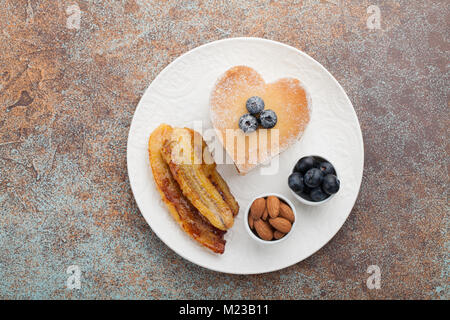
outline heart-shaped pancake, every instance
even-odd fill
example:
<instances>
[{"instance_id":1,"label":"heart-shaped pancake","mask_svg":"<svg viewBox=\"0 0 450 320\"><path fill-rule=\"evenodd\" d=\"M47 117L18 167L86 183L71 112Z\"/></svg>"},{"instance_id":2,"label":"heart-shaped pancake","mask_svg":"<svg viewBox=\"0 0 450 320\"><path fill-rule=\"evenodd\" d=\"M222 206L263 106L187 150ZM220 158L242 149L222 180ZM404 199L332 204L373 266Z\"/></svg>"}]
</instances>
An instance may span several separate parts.
<instances>
[{"instance_id":1,"label":"heart-shaped pancake","mask_svg":"<svg viewBox=\"0 0 450 320\"><path fill-rule=\"evenodd\" d=\"M215 130L226 151L233 160L239 173L243 175L258 165L265 162L285 150L301 137L310 119L310 103L307 93L297 78L282 78L273 83L266 84L263 78L252 68L245 66L235 66L228 70L218 80L212 92L210 101L211 109L211 119ZM273 110L277 116L277 124L271 129L264 129L260 126L255 132L245 134L238 126L240 117L248 112L246 108L246 100L253 96L260 96L264 101L266 110Z\"/></svg>"}]
</instances>

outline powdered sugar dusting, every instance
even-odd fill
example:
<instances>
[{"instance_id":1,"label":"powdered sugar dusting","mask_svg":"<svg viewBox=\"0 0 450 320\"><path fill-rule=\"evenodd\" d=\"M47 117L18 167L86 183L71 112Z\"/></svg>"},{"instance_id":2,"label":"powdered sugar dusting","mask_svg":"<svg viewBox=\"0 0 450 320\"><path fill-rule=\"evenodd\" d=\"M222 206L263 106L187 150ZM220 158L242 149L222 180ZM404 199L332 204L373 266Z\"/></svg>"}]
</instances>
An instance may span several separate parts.
<instances>
[{"instance_id":1,"label":"powdered sugar dusting","mask_svg":"<svg viewBox=\"0 0 450 320\"><path fill-rule=\"evenodd\" d=\"M211 112L211 120L219 138L230 156L234 160L239 171L244 174L259 164L264 162L288 148L301 137L310 119L311 105L311 98L298 79L290 78L284 78L270 84L266 84L262 77L253 69L245 66L236 66L225 72L218 80L211 94L210 102ZM276 112L278 119L277 125L269 131L269 141L273 129L278 130L279 140L269 143L267 155L259 153L259 130L246 136L258 135L258 139L247 139L245 162L239 161L236 152L237 145L236 141L227 141L225 133L227 129L239 130L238 123L239 118L247 112L245 105L246 100L254 95L262 97L266 105L265 109L271 109ZM253 163L254 154L259 154L257 163ZM258 141L253 146L249 141Z\"/></svg>"}]
</instances>

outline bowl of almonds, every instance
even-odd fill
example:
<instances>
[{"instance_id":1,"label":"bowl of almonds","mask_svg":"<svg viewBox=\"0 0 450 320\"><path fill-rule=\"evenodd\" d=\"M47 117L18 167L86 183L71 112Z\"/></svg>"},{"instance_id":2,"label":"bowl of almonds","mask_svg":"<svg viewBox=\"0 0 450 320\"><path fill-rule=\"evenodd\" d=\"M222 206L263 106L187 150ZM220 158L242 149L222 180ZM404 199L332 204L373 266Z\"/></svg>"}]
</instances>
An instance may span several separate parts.
<instances>
[{"instance_id":1,"label":"bowl of almonds","mask_svg":"<svg viewBox=\"0 0 450 320\"><path fill-rule=\"evenodd\" d=\"M266 244L270 243L271 244L280 242L284 240L291 234L296 222L296 212L295 207L288 199L281 195L273 193L261 195L251 201L247 209L244 221L245 221L246 229L251 237L257 241Z\"/></svg>"}]
</instances>

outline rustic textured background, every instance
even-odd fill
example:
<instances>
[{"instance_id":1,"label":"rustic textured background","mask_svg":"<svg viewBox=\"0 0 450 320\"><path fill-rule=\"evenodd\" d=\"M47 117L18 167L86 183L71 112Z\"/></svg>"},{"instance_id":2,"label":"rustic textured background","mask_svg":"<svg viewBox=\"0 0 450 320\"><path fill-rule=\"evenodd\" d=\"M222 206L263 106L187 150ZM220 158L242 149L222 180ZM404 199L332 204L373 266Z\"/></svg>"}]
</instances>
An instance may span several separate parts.
<instances>
[{"instance_id":1,"label":"rustic textured background","mask_svg":"<svg viewBox=\"0 0 450 320\"><path fill-rule=\"evenodd\" d=\"M90 1L0 0L0 298L71 298L75 299L98 298L217 298L308 299L449 298L449 240L448 198L450 10L448 1L360 1L326 0L320 1L152 1L148 0ZM360 195L348 220L332 241L309 259L284 270L264 275L238 276L219 274L194 265L177 256L154 235L139 212L130 189L126 166L127 135L133 113L146 87L164 67L182 53L209 41L236 36L255 36L281 41L303 50L325 66L343 86L354 105L360 121L365 143L365 168ZM82 271L82 290L66 290L66 268L75 263ZM382 272L381 290L369 290L366 286L367 266L377 264ZM77 3L81 10L80 30L66 28L66 7ZM369 30L366 25L368 6L379 5L382 20L380 30Z\"/></svg>"}]
</instances>

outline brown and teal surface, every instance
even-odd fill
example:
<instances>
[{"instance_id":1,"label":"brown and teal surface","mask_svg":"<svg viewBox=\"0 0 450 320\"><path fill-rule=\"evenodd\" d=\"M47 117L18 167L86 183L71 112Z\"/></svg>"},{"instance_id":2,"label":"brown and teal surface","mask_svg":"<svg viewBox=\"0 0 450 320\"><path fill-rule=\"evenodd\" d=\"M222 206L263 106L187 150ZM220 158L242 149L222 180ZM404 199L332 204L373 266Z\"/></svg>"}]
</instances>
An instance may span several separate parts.
<instances>
[{"instance_id":1,"label":"brown and teal surface","mask_svg":"<svg viewBox=\"0 0 450 320\"><path fill-rule=\"evenodd\" d=\"M313 0L309 1L152 1L148 0L92 1L0 0L0 225L0 298L105 299L115 298L160 299L188 298L325 299L335 298L392 299L400 298L449 299L449 228L448 201L450 9L448 0L418 1ZM221 274L206 270L182 259L161 242L144 221L134 201L127 176L126 159L127 136L133 113L145 89L160 71L180 54L210 41L237 36L263 37L286 43L302 50L324 65L342 85L353 103L361 125L365 146L365 168L360 195L346 223L333 239L315 255L285 270L262 275L240 276ZM366 285L368 265L378 265L381 270L381 290L369 290ZM82 273L80 290L68 290L66 269L71 265L78 265ZM80 29L68 29L66 8L77 3L81 11ZM368 29L369 5L378 5L381 17L381 29Z\"/></svg>"}]
</instances>

